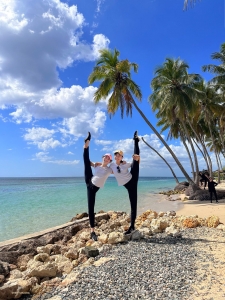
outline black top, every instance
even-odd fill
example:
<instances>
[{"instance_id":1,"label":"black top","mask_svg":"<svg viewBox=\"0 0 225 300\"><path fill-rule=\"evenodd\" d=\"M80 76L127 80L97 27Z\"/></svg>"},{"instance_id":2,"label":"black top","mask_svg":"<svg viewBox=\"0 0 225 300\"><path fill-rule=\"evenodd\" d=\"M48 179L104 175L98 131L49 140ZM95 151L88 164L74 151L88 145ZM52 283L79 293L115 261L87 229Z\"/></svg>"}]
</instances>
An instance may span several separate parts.
<instances>
[{"instance_id":1,"label":"black top","mask_svg":"<svg viewBox=\"0 0 225 300\"><path fill-rule=\"evenodd\" d=\"M208 180L208 179L203 173L199 173L199 174L203 180Z\"/></svg>"},{"instance_id":2,"label":"black top","mask_svg":"<svg viewBox=\"0 0 225 300\"><path fill-rule=\"evenodd\" d=\"M215 191L215 186L219 185L215 182L213 181L208 181L208 190L211 191Z\"/></svg>"}]
</instances>

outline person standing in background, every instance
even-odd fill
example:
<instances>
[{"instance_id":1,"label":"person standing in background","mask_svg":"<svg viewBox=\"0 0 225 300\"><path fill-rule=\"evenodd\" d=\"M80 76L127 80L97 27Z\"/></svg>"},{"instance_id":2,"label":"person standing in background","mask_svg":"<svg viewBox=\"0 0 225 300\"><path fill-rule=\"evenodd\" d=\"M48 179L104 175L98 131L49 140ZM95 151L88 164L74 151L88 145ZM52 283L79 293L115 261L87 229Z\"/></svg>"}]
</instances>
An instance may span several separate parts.
<instances>
[{"instance_id":1,"label":"person standing in background","mask_svg":"<svg viewBox=\"0 0 225 300\"><path fill-rule=\"evenodd\" d=\"M218 203L218 199L215 187L215 186L219 185L217 183L213 181L212 177L208 177L209 181L208 182L208 190L210 194L210 199L212 204L212 195L214 194L216 201L216 203Z\"/></svg>"}]
</instances>

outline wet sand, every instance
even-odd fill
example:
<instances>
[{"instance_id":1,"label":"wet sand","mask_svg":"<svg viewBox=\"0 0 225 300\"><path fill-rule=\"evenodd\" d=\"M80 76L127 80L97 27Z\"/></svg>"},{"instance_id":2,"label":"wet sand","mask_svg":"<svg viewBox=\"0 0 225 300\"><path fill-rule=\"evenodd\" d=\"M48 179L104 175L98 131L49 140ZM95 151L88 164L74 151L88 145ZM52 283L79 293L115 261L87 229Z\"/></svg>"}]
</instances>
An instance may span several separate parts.
<instances>
[{"instance_id":1,"label":"wet sand","mask_svg":"<svg viewBox=\"0 0 225 300\"><path fill-rule=\"evenodd\" d=\"M182 201L178 200L174 201L170 201L168 200L168 196L160 194L150 194L149 196L145 198L138 202L138 207L137 211L138 215L142 214L144 212L149 209L153 210L157 212L164 212L174 210L172 211L177 211L183 208L184 207L184 203ZM176 196L176 199L181 197L179 194L174 196Z\"/></svg>"}]
</instances>

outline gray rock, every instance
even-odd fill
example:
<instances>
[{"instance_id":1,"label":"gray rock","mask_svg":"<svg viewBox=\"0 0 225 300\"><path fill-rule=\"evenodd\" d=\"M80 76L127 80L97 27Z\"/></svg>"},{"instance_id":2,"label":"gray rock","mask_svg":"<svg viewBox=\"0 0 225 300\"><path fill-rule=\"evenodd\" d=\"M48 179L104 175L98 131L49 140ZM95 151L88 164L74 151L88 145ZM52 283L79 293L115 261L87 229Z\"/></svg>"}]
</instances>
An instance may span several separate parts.
<instances>
[{"instance_id":1,"label":"gray rock","mask_svg":"<svg viewBox=\"0 0 225 300\"><path fill-rule=\"evenodd\" d=\"M10 265L6 262L0 261L0 275L2 275L7 276L10 272Z\"/></svg>"},{"instance_id":2,"label":"gray rock","mask_svg":"<svg viewBox=\"0 0 225 300\"><path fill-rule=\"evenodd\" d=\"M92 246L86 246L84 249L85 253L87 256L88 257L95 257L99 255L99 250L96 248Z\"/></svg>"},{"instance_id":3,"label":"gray rock","mask_svg":"<svg viewBox=\"0 0 225 300\"><path fill-rule=\"evenodd\" d=\"M179 184L175 186L174 190L176 190L180 191L185 189L188 187L186 185L179 183Z\"/></svg>"}]
</instances>

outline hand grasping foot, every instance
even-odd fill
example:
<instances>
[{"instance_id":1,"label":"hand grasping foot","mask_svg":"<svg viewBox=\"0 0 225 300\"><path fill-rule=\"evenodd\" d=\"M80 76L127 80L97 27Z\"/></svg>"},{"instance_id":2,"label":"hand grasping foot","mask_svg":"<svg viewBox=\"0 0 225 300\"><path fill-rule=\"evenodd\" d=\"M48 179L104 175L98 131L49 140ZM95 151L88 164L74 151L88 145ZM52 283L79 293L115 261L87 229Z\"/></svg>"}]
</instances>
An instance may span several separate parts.
<instances>
[{"instance_id":1,"label":"hand grasping foot","mask_svg":"<svg viewBox=\"0 0 225 300\"><path fill-rule=\"evenodd\" d=\"M140 159L140 155L135 154L132 156L134 160L139 161Z\"/></svg>"}]
</instances>

